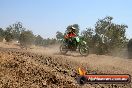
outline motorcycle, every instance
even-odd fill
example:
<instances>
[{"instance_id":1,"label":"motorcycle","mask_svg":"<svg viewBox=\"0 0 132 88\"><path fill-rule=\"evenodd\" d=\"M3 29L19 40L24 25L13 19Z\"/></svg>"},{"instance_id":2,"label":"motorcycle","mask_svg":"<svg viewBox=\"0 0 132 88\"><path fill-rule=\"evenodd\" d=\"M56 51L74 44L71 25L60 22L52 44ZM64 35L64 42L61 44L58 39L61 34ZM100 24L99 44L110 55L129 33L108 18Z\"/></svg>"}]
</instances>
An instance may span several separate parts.
<instances>
[{"instance_id":1,"label":"motorcycle","mask_svg":"<svg viewBox=\"0 0 132 88\"><path fill-rule=\"evenodd\" d=\"M74 44L68 44L64 39L62 45L60 46L60 50L61 54L65 54L69 51L79 51L79 53L83 56L88 56L89 54L89 48L86 42L78 37L74 37L74 39L69 39L69 41L73 41L71 42ZM76 40L74 41L71 40Z\"/></svg>"}]
</instances>

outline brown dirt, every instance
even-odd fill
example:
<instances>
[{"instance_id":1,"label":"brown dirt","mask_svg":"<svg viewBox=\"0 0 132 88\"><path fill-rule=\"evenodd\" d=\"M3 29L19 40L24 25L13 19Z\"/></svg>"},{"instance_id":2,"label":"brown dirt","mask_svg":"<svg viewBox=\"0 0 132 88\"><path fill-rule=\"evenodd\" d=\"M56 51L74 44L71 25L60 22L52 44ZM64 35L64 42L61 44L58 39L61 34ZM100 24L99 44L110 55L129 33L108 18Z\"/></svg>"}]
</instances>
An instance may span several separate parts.
<instances>
[{"instance_id":1,"label":"brown dirt","mask_svg":"<svg viewBox=\"0 0 132 88\"><path fill-rule=\"evenodd\" d=\"M0 88L59 88L108 88L131 88L131 84L92 84L87 84L82 86L78 85L74 77L71 77L72 71L75 70L75 71L80 67L84 67L86 68L88 72L86 73L91 73L93 72L107 74L124 74L126 73L132 75L132 60L116 57L101 55L90 54L90 55L86 57L82 57L77 53L70 52L65 56L60 54L58 49L59 49L58 45L54 46L46 47L34 47L33 49L23 50L19 48L20 47L14 45L0 44ZM4 46L9 46L7 47Z\"/></svg>"}]
</instances>

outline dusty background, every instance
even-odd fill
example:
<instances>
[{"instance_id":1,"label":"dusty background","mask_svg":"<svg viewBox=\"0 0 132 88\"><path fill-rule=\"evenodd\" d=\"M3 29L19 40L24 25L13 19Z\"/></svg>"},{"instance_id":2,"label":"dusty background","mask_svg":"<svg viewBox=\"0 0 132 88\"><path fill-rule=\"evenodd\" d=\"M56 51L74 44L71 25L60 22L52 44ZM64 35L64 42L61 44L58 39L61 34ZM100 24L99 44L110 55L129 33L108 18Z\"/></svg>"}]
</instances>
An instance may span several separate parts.
<instances>
[{"instance_id":1,"label":"dusty background","mask_svg":"<svg viewBox=\"0 0 132 88\"><path fill-rule=\"evenodd\" d=\"M29 49L25 50L26 49L20 49L18 45L14 44L0 43L0 88L59 88L109 88L132 88L132 84L87 84L82 86L78 85L74 77L71 77L73 70L77 72L78 67L85 67L86 70L87 68L87 73L91 73L93 72L107 74L128 74L132 75L132 60L130 59L116 57L112 56L100 55L90 54L89 56L85 57L80 56L79 53L71 52L64 56L59 53L59 45L57 45L46 47L39 47L33 46Z\"/></svg>"}]
</instances>

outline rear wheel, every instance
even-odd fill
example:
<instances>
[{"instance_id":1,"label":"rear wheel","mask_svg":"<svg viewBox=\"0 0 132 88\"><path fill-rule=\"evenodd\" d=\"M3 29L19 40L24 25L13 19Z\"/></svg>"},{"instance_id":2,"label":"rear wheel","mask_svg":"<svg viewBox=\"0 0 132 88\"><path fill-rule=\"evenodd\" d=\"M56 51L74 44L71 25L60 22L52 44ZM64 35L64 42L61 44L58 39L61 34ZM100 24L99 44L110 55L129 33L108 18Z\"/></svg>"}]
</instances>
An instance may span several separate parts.
<instances>
[{"instance_id":1,"label":"rear wheel","mask_svg":"<svg viewBox=\"0 0 132 88\"><path fill-rule=\"evenodd\" d=\"M62 54L66 54L68 52L67 45L66 44L62 44L60 47L60 53Z\"/></svg>"},{"instance_id":2,"label":"rear wheel","mask_svg":"<svg viewBox=\"0 0 132 88\"><path fill-rule=\"evenodd\" d=\"M80 45L79 49L79 53L83 56L88 56L89 54L89 47L86 45Z\"/></svg>"}]
</instances>

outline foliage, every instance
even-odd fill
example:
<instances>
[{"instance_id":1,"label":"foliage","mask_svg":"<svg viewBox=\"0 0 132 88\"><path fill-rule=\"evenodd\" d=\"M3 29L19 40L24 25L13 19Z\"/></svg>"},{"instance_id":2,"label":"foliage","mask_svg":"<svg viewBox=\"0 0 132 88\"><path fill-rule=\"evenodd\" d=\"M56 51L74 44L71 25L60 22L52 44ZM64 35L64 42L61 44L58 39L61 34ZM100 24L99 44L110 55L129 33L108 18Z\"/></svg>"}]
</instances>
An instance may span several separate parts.
<instances>
[{"instance_id":1,"label":"foliage","mask_svg":"<svg viewBox=\"0 0 132 88\"><path fill-rule=\"evenodd\" d=\"M0 30L0 42L2 42L4 37L5 32L4 31L1 27Z\"/></svg>"},{"instance_id":2,"label":"foliage","mask_svg":"<svg viewBox=\"0 0 132 88\"><path fill-rule=\"evenodd\" d=\"M56 35L57 40L62 40L64 37L63 33L59 31L58 32L57 30Z\"/></svg>"},{"instance_id":3,"label":"foliage","mask_svg":"<svg viewBox=\"0 0 132 88\"><path fill-rule=\"evenodd\" d=\"M39 45L39 46L43 45L43 38L39 35L35 37L35 45Z\"/></svg>"},{"instance_id":4,"label":"foliage","mask_svg":"<svg viewBox=\"0 0 132 88\"><path fill-rule=\"evenodd\" d=\"M22 47L27 47L32 44L34 44L38 46L52 45L53 44L57 43L57 40L53 38L52 39L46 38L48 39L44 39L39 35L35 36L37 35L34 35L32 31L30 31L23 27L23 24L21 22L17 22L13 24L8 26L8 28L7 26L5 30L4 31L1 27L0 30L0 41L3 41L3 38L5 38L6 42L11 42L9 41L15 40L19 41L20 45L24 46ZM56 37L58 38L56 39L61 39L63 38L63 34L62 33L58 31Z\"/></svg>"},{"instance_id":5,"label":"foliage","mask_svg":"<svg viewBox=\"0 0 132 88\"><path fill-rule=\"evenodd\" d=\"M132 59L132 39L130 39L127 45L128 53L128 58Z\"/></svg>"},{"instance_id":6,"label":"foliage","mask_svg":"<svg viewBox=\"0 0 132 88\"><path fill-rule=\"evenodd\" d=\"M85 41L86 39L87 44L89 44L89 47L93 47L93 40L94 30L91 28L85 28L88 30L84 30L81 32L81 36L82 36Z\"/></svg>"},{"instance_id":7,"label":"foliage","mask_svg":"<svg viewBox=\"0 0 132 88\"><path fill-rule=\"evenodd\" d=\"M26 29L24 28L23 27L23 26L21 22L17 22L17 23L12 24L14 25L9 25L9 27L7 27L4 34L5 34L4 37L5 35L5 39L8 43L9 42L14 39L15 40L19 40L19 39L21 32L22 32Z\"/></svg>"},{"instance_id":8,"label":"foliage","mask_svg":"<svg viewBox=\"0 0 132 88\"><path fill-rule=\"evenodd\" d=\"M117 48L119 49L124 47L126 43L127 39L125 34L127 26L127 25L122 24L120 25L121 24L116 24L112 22L113 18L114 17L110 17L108 16L103 19L100 19L96 22L95 27L95 31L94 33L93 29L89 28L85 31L82 32L84 33L82 33L86 41L88 41L89 46L93 46L91 47L95 49L94 50L97 54L101 54L110 53L113 49L117 49ZM89 42L90 40L91 42L91 43Z\"/></svg>"},{"instance_id":9,"label":"foliage","mask_svg":"<svg viewBox=\"0 0 132 88\"><path fill-rule=\"evenodd\" d=\"M12 28L12 33L14 37L14 39L19 40L19 39L21 32L23 32L25 29L22 24L21 22L18 22L16 23L11 26Z\"/></svg>"},{"instance_id":10,"label":"foliage","mask_svg":"<svg viewBox=\"0 0 132 88\"><path fill-rule=\"evenodd\" d=\"M10 42L13 38L13 34L11 33L12 29L8 27L7 27L5 31L5 38L6 42Z\"/></svg>"},{"instance_id":11,"label":"foliage","mask_svg":"<svg viewBox=\"0 0 132 88\"><path fill-rule=\"evenodd\" d=\"M4 37L4 31L1 27L0 29L0 36L3 37Z\"/></svg>"},{"instance_id":12,"label":"foliage","mask_svg":"<svg viewBox=\"0 0 132 88\"><path fill-rule=\"evenodd\" d=\"M28 31L23 31L20 35L20 40L19 38L20 43L22 46L26 46L30 45L34 43L35 37L33 33L31 32L33 31L26 30Z\"/></svg>"},{"instance_id":13,"label":"foliage","mask_svg":"<svg viewBox=\"0 0 132 88\"><path fill-rule=\"evenodd\" d=\"M43 42L43 46L52 45L57 43L57 40L53 38L52 39L48 38L46 39L44 39Z\"/></svg>"}]
</instances>

